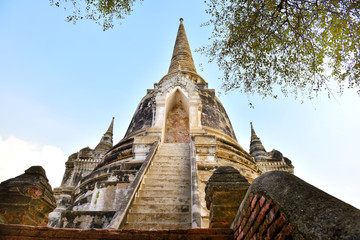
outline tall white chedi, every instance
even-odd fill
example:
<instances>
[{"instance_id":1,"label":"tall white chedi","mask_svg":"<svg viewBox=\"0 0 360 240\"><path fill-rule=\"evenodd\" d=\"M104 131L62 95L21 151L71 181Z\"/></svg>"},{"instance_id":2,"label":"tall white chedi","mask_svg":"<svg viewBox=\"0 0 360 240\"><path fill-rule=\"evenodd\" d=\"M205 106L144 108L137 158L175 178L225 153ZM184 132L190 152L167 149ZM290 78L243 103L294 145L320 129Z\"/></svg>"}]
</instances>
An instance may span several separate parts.
<instances>
[{"instance_id":1,"label":"tall white chedi","mask_svg":"<svg viewBox=\"0 0 360 240\"><path fill-rule=\"evenodd\" d=\"M90 173L83 177L65 194L59 190L56 195L58 206L49 224L51 226L66 228L114 228L157 229L175 229L209 227L209 214L205 200L205 187L208 180L216 169L221 166L230 166L236 169L250 182L264 172L254 157L244 150L237 140L230 121L223 106L212 89L208 89L208 83L197 73L194 63L182 19L180 23L168 73L159 82L154 84L154 89L149 89L137 108L124 137L121 141L109 149ZM283 171L293 171L293 165L283 159L277 159L278 162L284 162Z\"/></svg>"}]
</instances>

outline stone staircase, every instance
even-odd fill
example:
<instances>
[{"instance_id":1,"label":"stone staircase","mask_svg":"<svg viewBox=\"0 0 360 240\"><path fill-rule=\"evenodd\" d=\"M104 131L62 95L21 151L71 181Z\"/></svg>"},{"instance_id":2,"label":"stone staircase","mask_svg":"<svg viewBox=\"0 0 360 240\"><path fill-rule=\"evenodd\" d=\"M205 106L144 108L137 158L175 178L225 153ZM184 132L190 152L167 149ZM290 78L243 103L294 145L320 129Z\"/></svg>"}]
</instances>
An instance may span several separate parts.
<instances>
[{"instance_id":1,"label":"stone staircase","mask_svg":"<svg viewBox=\"0 0 360 240\"><path fill-rule=\"evenodd\" d=\"M190 189L190 156L189 144L177 143L164 143L159 149L146 175L128 214L124 228L127 229L186 229L191 228L191 215L190 208L191 204Z\"/></svg>"}]
</instances>

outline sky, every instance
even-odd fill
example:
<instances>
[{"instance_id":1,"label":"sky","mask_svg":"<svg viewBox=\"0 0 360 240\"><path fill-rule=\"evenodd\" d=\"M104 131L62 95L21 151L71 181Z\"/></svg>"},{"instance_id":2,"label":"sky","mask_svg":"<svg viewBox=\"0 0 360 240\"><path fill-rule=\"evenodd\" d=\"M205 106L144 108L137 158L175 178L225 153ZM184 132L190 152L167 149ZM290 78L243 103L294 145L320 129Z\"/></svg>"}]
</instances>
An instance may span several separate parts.
<instances>
[{"instance_id":1,"label":"sky","mask_svg":"<svg viewBox=\"0 0 360 240\"><path fill-rule=\"evenodd\" d=\"M102 137L114 116L114 144L121 140L141 99L167 72L169 66L180 18L184 18L185 28L198 72L216 92L217 97L221 100L230 118L239 143L244 149L249 150L251 121L267 152L276 149L292 160L295 170L295 175L328 193L360 209L360 158L358 153L360 130L360 98L354 90L346 90L344 95L329 100L326 94L321 94L317 99L301 101L283 97L276 100L254 96L250 99L256 108L249 108L247 96L236 91L226 94L221 90L221 73L215 63L208 63L207 58L194 50L209 43L211 28L199 26L209 19L203 1L184 0L180 1L145 0L135 5L134 12L113 29L105 32L92 22L79 22L75 25L65 21L67 14L62 8L52 7L48 1L2 0L0 6L0 181L17 176L32 165L42 165L53 188L60 186L68 156L87 146L94 148Z\"/></svg>"}]
</instances>

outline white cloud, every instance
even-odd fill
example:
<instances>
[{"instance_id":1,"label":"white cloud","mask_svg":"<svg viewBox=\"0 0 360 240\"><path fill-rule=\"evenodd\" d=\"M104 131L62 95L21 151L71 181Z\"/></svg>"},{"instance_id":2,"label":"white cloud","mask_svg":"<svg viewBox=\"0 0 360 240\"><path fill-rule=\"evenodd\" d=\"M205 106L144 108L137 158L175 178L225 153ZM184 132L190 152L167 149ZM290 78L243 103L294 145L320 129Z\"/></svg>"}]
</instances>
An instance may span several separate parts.
<instances>
[{"instance_id":1,"label":"white cloud","mask_svg":"<svg viewBox=\"0 0 360 240\"><path fill-rule=\"evenodd\" d=\"M3 139L0 135L0 182L17 176L21 174L30 167L36 165L41 165L45 170L50 183L52 187L57 187L60 185L61 179L65 169L64 164L65 160L63 151L59 148L55 146L41 146L35 143L26 141L13 136Z\"/></svg>"}]
</instances>

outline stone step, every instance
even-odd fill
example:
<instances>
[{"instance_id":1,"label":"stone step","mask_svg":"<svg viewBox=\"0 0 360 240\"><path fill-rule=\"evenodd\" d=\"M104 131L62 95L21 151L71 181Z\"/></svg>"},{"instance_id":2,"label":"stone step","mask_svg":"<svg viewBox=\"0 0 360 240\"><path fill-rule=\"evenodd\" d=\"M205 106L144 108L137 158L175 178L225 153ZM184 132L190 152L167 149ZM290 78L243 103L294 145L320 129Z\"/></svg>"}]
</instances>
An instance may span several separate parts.
<instances>
[{"instance_id":1,"label":"stone step","mask_svg":"<svg viewBox=\"0 0 360 240\"><path fill-rule=\"evenodd\" d=\"M153 161L165 162L172 161L181 161L186 162L190 161L190 158L187 156L157 156Z\"/></svg>"},{"instance_id":2,"label":"stone step","mask_svg":"<svg viewBox=\"0 0 360 240\"><path fill-rule=\"evenodd\" d=\"M176 159L184 159L188 158L189 160L189 153L165 153L167 154L158 153L156 157L159 158Z\"/></svg>"},{"instance_id":3,"label":"stone step","mask_svg":"<svg viewBox=\"0 0 360 240\"><path fill-rule=\"evenodd\" d=\"M127 216L127 221L124 228L129 229L186 229L191 228L191 213L190 209L191 201L190 173L189 144L163 144L160 147L145 177Z\"/></svg>"},{"instance_id":4,"label":"stone step","mask_svg":"<svg viewBox=\"0 0 360 240\"><path fill-rule=\"evenodd\" d=\"M190 204L190 197L176 196L174 197L160 197L162 198L154 197L137 197L135 200L134 204L175 204Z\"/></svg>"},{"instance_id":5,"label":"stone step","mask_svg":"<svg viewBox=\"0 0 360 240\"><path fill-rule=\"evenodd\" d=\"M172 213L170 212L179 213L189 213L190 211L190 205L184 204L154 204L150 205L146 204L136 204L131 208L130 212L135 213L144 213L159 212L163 212Z\"/></svg>"},{"instance_id":6,"label":"stone step","mask_svg":"<svg viewBox=\"0 0 360 240\"><path fill-rule=\"evenodd\" d=\"M176 148L178 149L164 148L160 148L157 152L157 154L161 156L161 155L168 154L170 155L168 156L175 156L186 155L190 153L190 149Z\"/></svg>"},{"instance_id":7,"label":"stone step","mask_svg":"<svg viewBox=\"0 0 360 240\"><path fill-rule=\"evenodd\" d=\"M186 147L182 146L164 146L164 145L158 149L158 152L172 152L170 153L179 152L190 152L190 148L185 146Z\"/></svg>"},{"instance_id":8,"label":"stone step","mask_svg":"<svg viewBox=\"0 0 360 240\"><path fill-rule=\"evenodd\" d=\"M187 148L181 147L170 147L164 146L166 147L160 147L157 153L160 156L164 155L175 156L179 156L183 155L185 156L190 154L190 150L188 146Z\"/></svg>"},{"instance_id":9,"label":"stone step","mask_svg":"<svg viewBox=\"0 0 360 240\"><path fill-rule=\"evenodd\" d=\"M187 163L186 165L167 163L152 163L152 165L150 165L149 169L148 173L149 172L155 169L156 171L161 172L159 171L166 172L167 170L172 171L189 171L190 173L190 164L188 165ZM156 170L157 169L159 170Z\"/></svg>"},{"instance_id":10,"label":"stone step","mask_svg":"<svg viewBox=\"0 0 360 240\"><path fill-rule=\"evenodd\" d=\"M177 190L179 189L190 190L190 180L189 182L183 183L184 182L178 183L174 183L176 182L164 184L163 182L157 183L147 183L142 185L140 189L146 190L145 189L152 191L153 190L162 190L160 189L167 190Z\"/></svg>"},{"instance_id":11,"label":"stone step","mask_svg":"<svg viewBox=\"0 0 360 240\"><path fill-rule=\"evenodd\" d=\"M164 143L160 146L168 146L172 145L179 146L189 146L189 143Z\"/></svg>"},{"instance_id":12,"label":"stone step","mask_svg":"<svg viewBox=\"0 0 360 240\"><path fill-rule=\"evenodd\" d=\"M165 160L155 160L151 163L154 163L160 165L166 165L166 164L174 166L180 166L189 167L190 165L190 161L178 160L171 160L169 161ZM164 169L166 169L165 166Z\"/></svg>"},{"instance_id":13,"label":"stone step","mask_svg":"<svg viewBox=\"0 0 360 240\"><path fill-rule=\"evenodd\" d=\"M151 165L149 169L148 173L153 171L156 172L189 172L190 174L190 169L191 169L189 165L183 165L177 164L179 165L173 164L173 165L165 163L159 164L160 163L156 163L152 165Z\"/></svg>"},{"instance_id":14,"label":"stone step","mask_svg":"<svg viewBox=\"0 0 360 240\"><path fill-rule=\"evenodd\" d=\"M155 174L190 174L190 168L172 168L161 168L151 167L148 172L148 173Z\"/></svg>"},{"instance_id":15,"label":"stone step","mask_svg":"<svg viewBox=\"0 0 360 240\"><path fill-rule=\"evenodd\" d=\"M172 183L176 183L179 184L183 183L190 184L190 179L182 178L184 179L178 179L180 178L174 179L166 179L157 177L155 178L144 178L143 183L146 184L158 184L156 185L163 184L164 186L167 185L172 185Z\"/></svg>"},{"instance_id":16,"label":"stone step","mask_svg":"<svg viewBox=\"0 0 360 240\"><path fill-rule=\"evenodd\" d=\"M145 177L145 179L161 179L168 180L175 179L184 180L188 180L190 176L190 174L189 173L185 174L165 174L151 173L147 173Z\"/></svg>"},{"instance_id":17,"label":"stone step","mask_svg":"<svg viewBox=\"0 0 360 240\"><path fill-rule=\"evenodd\" d=\"M185 180L186 182L189 180L190 174L188 173L177 174L179 173L170 174L172 173L168 174L152 173L148 173L144 178L144 180L156 179L159 180L159 179L168 180L171 182L171 180L177 180L175 179L181 180ZM149 183L149 181L145 181L148 183Z\"/></svg>"},{"instance_id":18,"label":"stone step","mask_svg":"<svg viewBox=\"0 0 360 240\"><path fill-rule=\"evenodd\" d=\"M173 190L153 190L149 191L145 189L141 190L139 190L138 195L140 197L154 197L158 198L167 197L176 197L180 195L189 195L190 193L191 192L187 189Z\"/></svg>"},{"instance_id":19,"label":"stone step","mask_svg":"<svg viewBox=\"0 0 360 240\"><path fill-rule=\"evenodd\" d=\"M139 223L127 223L124 225L124 229L140 229L144 230L171 229L187 229L191 228L191 224L189 223L182 223L172 224L166 223L162 224L158 223L145 223L147 224Z\"/></svg>"},{"instance_id":20,"label":"stone step","mask_svg":"<svg viewBox=\"0 0 360 240\"><path fill-rule=\"evenodd\" d=\"M190 223L191 221L190 214L188 213L130 213L127 217L127 222L130 223L140 223L138 222L147 223Z\"/></svg>"},{"instance_id":21,"label":"stone step","mask_svg":"<svg viewBox=\"0 0 360 240\"><path fill-rule=\"evenodd\" d=\"M158 161L160 162L154 161L151 164L151 166L163 166L165 168L169 168L183 166L189 168L190 168L190 162L184 162L170 161L164 162Z\"/></svg>"},{"instance_id":22,"label":"stone step","mask_svg":"<svg viewBox=\"0 0 360 240\"><path fill-rule=\"evenodd\" d=\"M162 149L171 148L190 148L189 145L189 143L163 143L160 148Z\"/></svg>"}]
</instances>

